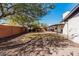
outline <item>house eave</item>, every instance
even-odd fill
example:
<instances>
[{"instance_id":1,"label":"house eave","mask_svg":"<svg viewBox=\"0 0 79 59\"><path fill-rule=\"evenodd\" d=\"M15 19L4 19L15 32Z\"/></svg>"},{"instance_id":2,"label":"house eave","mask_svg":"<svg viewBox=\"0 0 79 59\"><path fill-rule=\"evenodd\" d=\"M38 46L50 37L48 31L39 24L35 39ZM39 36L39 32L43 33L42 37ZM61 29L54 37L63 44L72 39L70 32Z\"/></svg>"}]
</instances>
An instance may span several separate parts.
<instances>
[{"instance_id":1,"label":"house eave","mask_svg":"<svg viewBox=\"0 0 79 59\"><path fill-rule=\"evenodd\" d=\"M71 12L60 22L66 22L67 21L79 12L79 3L78 5L71 10Z\"/></svg>"}]
</instances>

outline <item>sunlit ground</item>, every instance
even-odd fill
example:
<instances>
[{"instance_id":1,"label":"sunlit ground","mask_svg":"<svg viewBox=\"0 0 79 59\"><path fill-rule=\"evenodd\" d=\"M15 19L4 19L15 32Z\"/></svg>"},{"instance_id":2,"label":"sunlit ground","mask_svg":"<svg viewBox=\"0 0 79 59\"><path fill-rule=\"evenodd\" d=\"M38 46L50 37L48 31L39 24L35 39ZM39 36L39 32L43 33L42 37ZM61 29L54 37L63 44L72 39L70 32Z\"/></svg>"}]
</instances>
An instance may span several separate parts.
<instances>
[{"instance_id":1,"label":"sunlit ground","mask_svg":"<svg viewBox=\"0 0 79 59\"><path fill-rule=\"evenodd\" d=\"M67 56L68 54L68 56L73 55L79 55L79 50L78 52L79 48L78 44L76 44L72 42L66 38L59 34L51 32L38 32L36 33L31 33L25 34L21 36L11 40L7 42L0 43L0 55L4 55L3 56L7 55L11 56L9 55L14 56L19 56L17 55L22 56L22 55L25 56L42 56L51 55L49 56L54 55L56 56L58 55L62 56L60 55L65 56L63 55Z\"/></svg>"}]
</instances>

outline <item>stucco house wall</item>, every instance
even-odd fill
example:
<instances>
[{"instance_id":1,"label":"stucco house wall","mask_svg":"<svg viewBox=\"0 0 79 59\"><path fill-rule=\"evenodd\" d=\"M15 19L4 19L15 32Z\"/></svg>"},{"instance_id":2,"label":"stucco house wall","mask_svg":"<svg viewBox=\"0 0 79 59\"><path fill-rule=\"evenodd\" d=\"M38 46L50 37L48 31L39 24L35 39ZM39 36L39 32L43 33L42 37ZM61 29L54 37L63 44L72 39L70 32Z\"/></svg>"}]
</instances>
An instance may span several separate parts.
<instances>
[{"instance_id":1,"label":"stucco house wall","mask_svg":"<svg viewBox=\"0 0 79 59\"><path fill-rule=\"evenodd\" d=\"M67 35L68 38L74 42L79 43L79 13L77 14L71 18L67 20L69 21L64 23L66 24L65 25L63 29L63 34Z\"/></svg>"}]
</instances>

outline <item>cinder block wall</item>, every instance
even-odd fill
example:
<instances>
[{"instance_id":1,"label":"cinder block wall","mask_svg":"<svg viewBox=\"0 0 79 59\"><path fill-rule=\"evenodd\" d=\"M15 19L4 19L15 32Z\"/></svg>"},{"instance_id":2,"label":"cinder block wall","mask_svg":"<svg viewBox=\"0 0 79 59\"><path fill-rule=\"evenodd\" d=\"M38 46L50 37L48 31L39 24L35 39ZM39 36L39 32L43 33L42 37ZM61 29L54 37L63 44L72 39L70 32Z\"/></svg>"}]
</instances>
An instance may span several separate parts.
<instances>
[{"instance_id":1,"label":"cinder block wall","mask_svg":"<svg viewBox=\"0 0 79 59\"><path fill-rule=\"evenodd\" d=\"M0 38L8 37L9 36L21 33L25 31L25 28L16 26L10 26L4 25L0 25Z\"/></svg>"}]
</instances>

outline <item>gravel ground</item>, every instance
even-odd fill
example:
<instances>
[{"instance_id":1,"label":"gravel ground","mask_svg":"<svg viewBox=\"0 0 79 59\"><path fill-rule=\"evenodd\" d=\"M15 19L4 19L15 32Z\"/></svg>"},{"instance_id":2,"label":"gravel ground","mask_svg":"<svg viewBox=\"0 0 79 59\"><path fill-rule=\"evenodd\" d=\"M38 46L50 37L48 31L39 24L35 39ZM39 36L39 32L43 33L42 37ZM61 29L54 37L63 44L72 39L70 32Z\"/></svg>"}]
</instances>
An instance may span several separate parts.
<instances>
[{"instance_id":1,"label":"gravel ground","mask_svg":"<svg viewBox=\"0 0 79 59\"><path fill-rule=\"evenodd\" d=\"M28 36L28 34L26 34L16 38L9 41L0 43L0 56L78 56L79 54L79 45L75 43L72 42L66 38L63 37L63 36L55 34L56 33L40 33L42 34L38 33L40 34L36 33L31 33L33 34ZM27 36L31 38L30 39L28 38L27 37Z\"/></svg>"}]
</instances>

